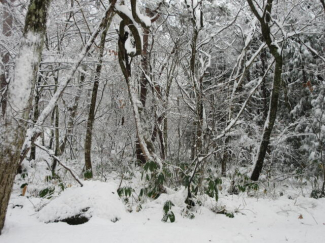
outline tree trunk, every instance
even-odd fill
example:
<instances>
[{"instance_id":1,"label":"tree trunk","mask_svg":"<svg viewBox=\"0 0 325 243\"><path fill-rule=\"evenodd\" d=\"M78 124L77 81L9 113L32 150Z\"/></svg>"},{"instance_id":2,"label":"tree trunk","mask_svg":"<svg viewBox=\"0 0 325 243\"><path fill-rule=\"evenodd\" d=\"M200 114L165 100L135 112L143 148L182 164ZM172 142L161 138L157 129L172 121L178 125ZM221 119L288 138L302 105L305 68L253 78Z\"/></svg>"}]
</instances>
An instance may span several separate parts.
<instances>
[{"instance_id":1,"label":"tree trunk","mask_svg":"<svg viewBox=\"0 0 325 243\"><path fill-rule=\"evenodd\" d=\"M59 109L58 104L56 104L53 112L54 118L54 122L53 137L54 141L53 146L55 152L55 156L58 156L59 152ZM55 174L55 170L58 162L57 161L54 157L53 160L51 168L52 172L52 176L56 175ZM59 73L56 78L55 76L55 87L54 94L57 90L59 77Z\"/></svg>"},{"instance_id":2,"label":"tree trunk","mask_svg":"<svg viewBox=\"0 0 325 243\"><path fill-rule=\"evenodd\" d=\"M277 112L279 95L280 91L282 76L282 69L283 59L280 47L276 44L275 44L271 34L271 28L269 24L269 20L271 13L273 0L267 0L267 3L263 12L263 16L260 15L255 6L252 0L247 0L248 3L252 11L255 16L259 21L261 25L262 34L265 42L275 60L275 66L273 82L273 86L269 110L267 118L265 122L263 134L261 143L258 150L257 158L255 164L254 169L251 176L251 180L256 181L258 180L263 167L265 157L268 147L270 140L271 135L276 118Z\"/></svg>"},{"instance_id":3,"label":"tree trunk","mask_svg":"<svg viewBox=\"0 0 325 243\"><path fill-rule=\"evenodd\" d=\"M268 94L267 89L265 82L265 79L264 79L261 86L263 98L263 119L264 123L266 121L268 112L267 99ZM267 57L266 50L262 50L261 54L262 70L261 76L263 76L267 68Z\"/></svg>"},{"instance_id":4,"label":"tree trunk","mask_svg":"<svg viewBox=\"0 0 325 243\"><path fill-rule=\"evenodd\" d=\"M261 172L263 165L267 149L269 144L272 131L276 118L277 113L278 101L280 90L281 84L282 62L282 60L280 60L276 62L275 67L275 71L273 83L273 87L271 99L269 108L268 117L265 123L264 129L262 137L262 141L260 145L254 169L252 174L251 177L252 180L257 181Z\"/></svg>"},{"instance_id":5,"label":"tree trunk","mask_svg":"<svg viewBox=\"0 0 325 243\"><path fill-rule=\"evenodd\" d=\"M41 80L41 76L39 76L38 79L38 85L36 85L35 90L34 106L33 115L33 122L35 123L37 121L39 114L39 108L40 92L39 88L37 86L40 84ZM35 160L36 156L36 146L34 145L32 145L30 155L30 160Z\"/></svg>"},{"instance_id":6,"label":"tree trunk","mask_svg":"<svg viewBox=\"0 0 325 243\"><path fill-rule=\"evenodd\" d=\"M143 44L142 48L141 65L142 70L140 80L140 100L144 109L145 109L147 96L147 87L148 81L146 75L149 75L149 65L148 61L149 57L148 53L149 39L149 35L150 31L148 27L144 28L143 29ZM139 164L145 164L146 162L145 156L143 155L140 144L138 139L137 137L136 144L136 157ZM151 13L149 8L146 8L146 14L148 15ZM141 116L141 113L143 113L142 109L139 109Z\"/></svg>"},{"instance_id":7,"label":"tree trunk","mask_svg":"<svg viewBox=\"0 0 325 243\"><path fill-rule=\"evenodd\" d=\"M92 138L94 119L95 121L95 115L97 96L98 89L99 85L99 81L101 73L105 43L106 36L111 23L111 21L114 15L111 15L107 22L106 28L104 30L101 35L101 39L99 48L100 48L99 58L99 62L96 68L95 80L93 85L91 101L89 111L87 123L86 137L85 142L85 175L84 173L85 178L89 179L93 177L93 175L91 157Z\"/></svg>"},{"instance_id":8,"label":"tree trunk","mask_svg":"<svg viewBox=\"0 0 325 243\"><path fill-rule=\"evenodd\" d=\"M54 136L55 140L54 147L55 145L54 155L57 156L60 154L59 133L59 110L58 103L55 107L55 121ZM52 169L52 176L56 175L55 174L55 171L58 161L54 158L53 157L53 161L51 169Z\"/></svg>"},{"instance_id":9,"label":"tree trunk","mask_svg":"<svg viewBox=\"0 0 325 243\"><path fill-rule=\"evenodd\" d=\"M5 217L10 196L17 168L19 164L20 150L24 142L26 129L24 124L21 124L21 120L27 120L30 111L33 95L33 89L35 85L35 81L41 57L46 29L47 11L51 0L31 0L26 16L24 32L20 47L20 51L16 61L15 75L14 80L9 84L7 103L11 103L7 107L5 116L1 117L0 124L1 129L0 146L0 235L5 221Z\"/></svg>"},{"instance_id":10,"label":"tree trunk","mask_svg":"<svg viewBox=\"0 0 325 243\"><path fill-rule=\"evenodd\" d=\"M72 137L74 124L77 113L79 101L82 91L82 84L83 84L85 79L85 75L82 73L81 72L80 78L79 85L72 107L68 107L69 117L68 121L67 128L62 144L60 146L60 154L58 155L62 155L64 152L68 141L70 138L70 143L72 143Z\"/></svg>"},{"instance_id":11,"label":"tree trunk","mask_svg":"<svg viewBox=\"0 0 325 243\"><path fill-rule=\"evenodd\" d=\"M7 50L3 49L1 52L2 63L0 71L0 99L1 103L0 103L2 115L6 114L5 113L7 103L6 98L6 90L8 82L7 78L8 76L8 69L7 64L9 63L10 59L10 54ZM7 37L11 37L12 33L13 16L11 15L11 11L9 11L9 4L7 3L14 3L15 0L0 0L1 4L4 6L3 15L2 30L2 34Z\"/></svg>"}]
</instances>

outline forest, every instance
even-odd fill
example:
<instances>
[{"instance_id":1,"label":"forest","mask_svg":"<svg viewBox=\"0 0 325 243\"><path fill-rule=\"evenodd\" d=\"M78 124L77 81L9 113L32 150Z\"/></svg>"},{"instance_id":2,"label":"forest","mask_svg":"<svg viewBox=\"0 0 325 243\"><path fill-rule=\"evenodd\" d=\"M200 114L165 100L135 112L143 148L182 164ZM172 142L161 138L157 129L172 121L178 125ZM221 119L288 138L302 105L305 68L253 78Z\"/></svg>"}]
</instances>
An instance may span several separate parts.
<instances>
[{"instance_id":1,"label":"forest","mask_svg":"<svg viewBox=\"0 0 325 243\"><path fill-rule=\"evenodd\" d=\"M325 0L0 0L0 243L64 242L199 242L322 242L325 238Z\"/></svg>"}]
</instances>

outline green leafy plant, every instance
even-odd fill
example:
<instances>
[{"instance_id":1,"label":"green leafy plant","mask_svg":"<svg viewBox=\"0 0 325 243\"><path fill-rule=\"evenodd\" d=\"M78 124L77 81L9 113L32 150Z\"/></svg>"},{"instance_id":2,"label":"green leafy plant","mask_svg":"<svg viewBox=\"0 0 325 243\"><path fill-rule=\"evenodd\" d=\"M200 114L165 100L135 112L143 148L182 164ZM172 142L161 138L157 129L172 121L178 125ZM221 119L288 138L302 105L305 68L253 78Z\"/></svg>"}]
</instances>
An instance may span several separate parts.
<instances>
[{"instance_id":1,"label":"green leafy plant","mask_svg":"<svg viewBox=\"0 0 325 243\"><path fill-rule=\"evenodd\" d=\"M218 201L219 197L218 185L222 184L222 180L220 178L216 178L214 181L212 178L207 178L208 185L207 186L205 190L205 193L209 196L213 198L215 198L216 201Z\"/></svg>"},{"instance_id":2,"label":"green leafy plant","mask_svg":"<svg viewBox=\"0 0 325 243\"><path fill-rule=\"evenodd\" d=\"M144 196L145 195L151 198L155 199L159 197L161 193L165 192L164 186L163 185L166 180L166 176L171 176L171 173L166 173L168 172L165 167L162 171L163 172L158 172L158 164L152 161L148 161L144 166L144 170L142 173L142 179L146 178L145 179L147 183L146 187L141 189L140 192L139 196L140 198Z\"/></svg>"},{"instance_id":3,"label":"green leafy plant","mask_svg":"<svg viewBox=\"0 0 325 243\"><path fill-rule=\"evenodd\" d=\"M89 179L93 178L93 175L91 170L88 170L84 172L84 177L85 179Z\"/></svg>"},{"instance_id":4,"label":"green leafy plant","mask_svg":"<svg viewBox=\"0 0 325 243\"><path fill-rule=\"evenodd\" d=\"M26 186L28 185L28 183L24 183L19 187L22 189Z\"/></svg>"},{"instance_id":5,"label":"green leafy plant","mask_svg":"<svg viewBox=\"0 0 325 243\"><path fill-rule=\"evenodd\" d=\"M176 206L169 200L167 201L166 201L163 207L164 215L162 219L163 222L167 222L168 220L169 219L171 223L175 222L175 216L173 212L171 210L172 206Z\"/></svg>"},{"instance_id":6,"label":"green leafy plant","mask_svg":"<svg viewBox=\"0 0 325 243\"><path fill-rule=\"evenodd\" d=\"M28 177L28 173L27 172L23 172L22 174L21 172L21 178L24 179Z\"/></svg>"},{"instance_id":7,"label":"green leafy plant","mask_svg":"<svg viewBox=\"0 0 325 243\"><path fill-rule=\"evenodd\" d=\"M259 185L256 183L251 181L249 177L245 174L240 173L237 169L234 176L234 178L232 188L228 191L232 194L237 194L240 192L246 192L253 191L257 192L259 189Z\"/></svg>"},{"instance_id":8,"label":"green leafy plant","mask_svg":"<svg viewBox=\"0 0 325 243\"><path fill-rule=\"evenodd\" d=\"M60 187L61 191L64 191L65 189L66 188L64 183L62 182L57 185Z\"/></svg>"},{"instance_id":9,"label":"green leafy plant","mask_svg":"<svg viewBox=\"0 0 325 243\"><path fill-rule=\"evenodd\" d=\"M312 190L310 197L315 199L324 198L325 198L325 195L323 191L322 193L322 191L318 189L313 189L315 190Z\"/></svg>"},{"instance_id":10,"label":"green leafy plant","mask_svg":"<svg viewBox=\"0 0 325 243\"><path fill-rule=\"evenodd\" d=\"M45 197L49 199L51 198L55 190L55 187L49 187L47 188L46 188L40 191L39 194L40 197L45 198Z\"/></svg>"},{"instance_id":11,"label":"green leafy plant","mask_svg":"<svg viewBox=\"0 0 325 243\"><path fill-rule=\"evenodd\" d=\"M130 187L122 187L118 189L117 192L120 198L122 198L126 204L128 202L130 197L131 197L132 193L134 190Z\"/></svg>"},{"instance_id":12,"label":"green leafy plant","mask_svg":"<svg viewBox=\"0 0 325 243\"><path fill-rule=\"evenodd\" d=\"M226 216L230 218L234 218L234 213L230 212L228 212L224 214L226 215Z\"/></svg>"}]
</instances>

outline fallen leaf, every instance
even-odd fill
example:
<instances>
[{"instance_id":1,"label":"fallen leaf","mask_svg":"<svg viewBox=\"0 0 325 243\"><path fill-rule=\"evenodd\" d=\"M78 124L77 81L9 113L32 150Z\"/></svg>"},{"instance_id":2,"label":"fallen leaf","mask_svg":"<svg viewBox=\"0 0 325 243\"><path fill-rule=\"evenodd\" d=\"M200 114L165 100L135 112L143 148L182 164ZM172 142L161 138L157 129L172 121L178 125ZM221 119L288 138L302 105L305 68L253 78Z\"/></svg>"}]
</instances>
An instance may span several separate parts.
<instances>
[{"instance_id":1,"label":"fallen leaf","mask_svg":"<svg viewBox=\"0 0 325 243\"><path fill-rule=\"evenodd\" d=\"M22 191L22 196L25 196L27 189L27 185L25 185Z\"/></svg>"}]
</instances>

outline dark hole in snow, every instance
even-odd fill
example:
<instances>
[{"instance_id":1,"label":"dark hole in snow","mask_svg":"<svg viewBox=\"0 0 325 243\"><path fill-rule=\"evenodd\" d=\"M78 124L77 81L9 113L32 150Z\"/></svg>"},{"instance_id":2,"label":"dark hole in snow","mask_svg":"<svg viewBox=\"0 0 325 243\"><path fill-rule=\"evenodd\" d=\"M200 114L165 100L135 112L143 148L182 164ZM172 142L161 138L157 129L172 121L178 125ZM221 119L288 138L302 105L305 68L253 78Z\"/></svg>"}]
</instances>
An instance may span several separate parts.
<instances>
[{"instance_id":1,"label":"dark hole in snow","mask_svg":"<svg viewBox=\"0 0 325 243\"><path fill-rule=\"evenodd\" d=\"M79 214L78 215L68 218L58 221L61 222L65 222L70 225L78 225L83 224L89 221L89 218L86 217Z\"/></svg>"},{"instance_id":2,"label":"dark hole in snow","mask_svg":"<svg viewBox=\"0 0 325 243\"><path fill-rule=\"evenodd\" d=\"M78 225L83 224L89 221L90 217L87 217L82 214L86 212L89 210L89 207L86 208L81 210L81 213L78 214L74 216L63 219L53 221L56 222L64 222L70 225Z\"/></svg>"},{"instance_id":3,"label":"dark hole in snow","mask_svg":"<svg viewBox=\"0 0 325 243\"><path fill-rule=\"evenodd\" d=\"M13 205L13 208L19 207L17 208L23 208L23 205Z\"/></svg>"},{"instance_id":4,"label":"dark hole in snow","mask_svg":"<svg viewBox=\"0 0 325 243\"><path fill-rule=\"evenodd\" d=\"M115 223L120 220L118 217L114 217L116 218L111 219L111 222Z\"/></svg>"}]
</instances>

